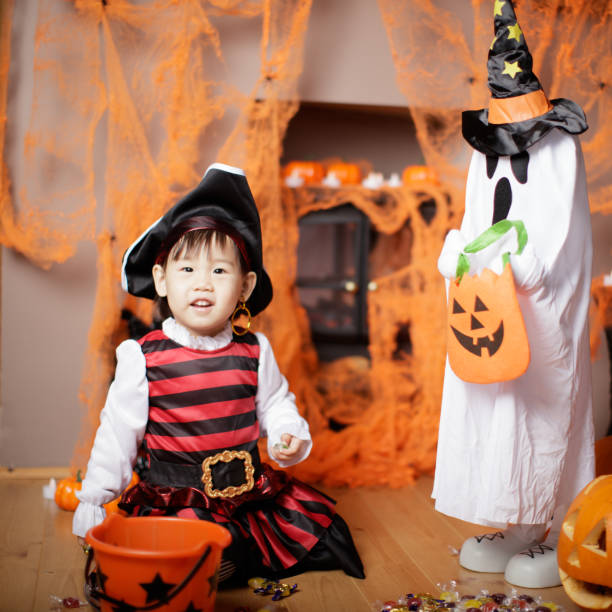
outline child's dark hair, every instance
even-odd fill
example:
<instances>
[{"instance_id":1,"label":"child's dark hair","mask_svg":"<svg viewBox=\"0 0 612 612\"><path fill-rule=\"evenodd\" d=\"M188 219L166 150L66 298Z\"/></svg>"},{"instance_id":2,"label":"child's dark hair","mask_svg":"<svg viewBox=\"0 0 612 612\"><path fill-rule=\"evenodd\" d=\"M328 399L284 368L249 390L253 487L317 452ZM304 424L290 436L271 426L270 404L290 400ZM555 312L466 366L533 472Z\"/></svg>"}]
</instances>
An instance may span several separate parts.
<instances>
[{"instance_id":1,"label":"child's dark hair","mask_svg":"<svg viewBox=\"0 0 612 612\"><path fill-rule=\"evenodd\" d=\"M240 264L240 268L243 275L247 273L250 268L246 259L246 253L242 239L234 232L228 233L232 229L224 224L208 217L192 217L176 225L168 234L161 246L155 263L165 267L168 261L173 261L183 256L190 256L199 252L203 249L208 250L212 244L225 249L229 243L237 254ZM166 297L156 296L155 301L154 319L162 321L172 316Z\"/></svg>"}]
</instances>

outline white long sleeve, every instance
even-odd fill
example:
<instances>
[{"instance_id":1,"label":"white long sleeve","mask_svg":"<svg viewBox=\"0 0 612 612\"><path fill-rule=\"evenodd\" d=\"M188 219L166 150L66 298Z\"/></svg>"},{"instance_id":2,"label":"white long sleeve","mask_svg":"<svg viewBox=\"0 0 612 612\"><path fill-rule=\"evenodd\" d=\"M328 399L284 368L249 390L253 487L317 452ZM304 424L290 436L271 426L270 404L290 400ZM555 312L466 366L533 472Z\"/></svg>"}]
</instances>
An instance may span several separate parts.
<instances>
[{"instance_id":1,"label":"white long sleeve","mask_svg":"<svg viewBox=\"0 0 612 612\"><path fill-rule=\"evenodd\" d=\"M80 501L73 518L73 533L83 537L88 529L102 521L106 515L102 505L118 496L129 483L139 447L143 437L148 417L148 388L145 359L138 343L134 340L126 340L116 348L117 363L115 377L110 386L105 405L100 415L100 422L92 449L81 491L76 494Z\"/></svg>"},{"instance_id":2,"label":"white long sleeve","mask_svg":"<svg viewBox=\"0 0 612 612\"><path fill-rule=\"evenodd\" d=\"M290 461L276 461L281 467L285 467L296 464L308 457L312 447L312 442L307 422L299 415L295 402L295 395L289 391L287 380L281 373L276 362L271 345L265 336L261 333L256 333L260 346L260 353L258 375L258 389L256 397L256 407L262 435L268 437L268 453L271 454L273 445L281 441L281 435L287 433L307 442L303 445L302 452Z\"/></svg>"}]
</instances>

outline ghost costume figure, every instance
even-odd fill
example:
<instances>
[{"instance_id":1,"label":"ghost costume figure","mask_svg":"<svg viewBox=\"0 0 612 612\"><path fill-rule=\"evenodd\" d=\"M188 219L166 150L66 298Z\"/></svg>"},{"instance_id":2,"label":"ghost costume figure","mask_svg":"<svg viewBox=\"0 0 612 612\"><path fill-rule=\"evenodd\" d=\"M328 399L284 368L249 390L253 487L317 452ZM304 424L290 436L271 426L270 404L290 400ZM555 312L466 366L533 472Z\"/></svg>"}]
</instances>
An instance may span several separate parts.
<instances>
[{"instance_id":1,"label":"ghost costume figure","mask_svg":"<svg viewBox=\"0 0 612 612\"><path fill-rule=\"evenodd\" d=\"M459 562L472 571L505 572L506 580L518 586L538 588L560 584L555 550L559 527L572 500L594 476L594 463L590 357L587 319L590 296L592 242L584 163L577 134L587 128L581 109L566 99L547 101L534 75L501 101L505 105L509 96L519 109L519 122L510 122L512 106L503 106L503 120L493 123L499 89L490 84L497 79L493 62L508 62L495 56L495 46L489 56L489 84L493 96L489 111L463 113L463 134L474 148L467 179L465 214L459 231L453 229L446 238L437 266L447 281L455 276L458 256L466 245L502 218L524 221L529 241L522 255L511 255L510 262L531 351L531 360L525 374L511 381L487 384L468 383L458 378L446 362L433 497L437 511L470 522L494 527L497 531L464 542ZM497 242L470 257L470 273L478 273L485 267L501 274L503 253L517 251L514 229ZM496 41L507 42L506 30L518 27L510 0L496 3ZM521 95L546 105L526 120Z\"/></svg>"},{"instance_id":2,"label":"ghost costume figure","mask_svg":"<svg viewBox=\"0 0 612 612\"><path fill-rule=\"evenodd\" d=\"M440 271L448 278L454 277L459 250L490 226L494 208L495 187L504 177L511 186L512 202L507 219L524 221L530 242L521 255L510 256L518 297L530 344L531 362L525 374L513 381L481 385L461 381L446 363L433 497L438 511L469 522L501 528L508 524L545 525L554 517L562 519L570 502L593 477L594 468L590 365L587 320L590 293L591 229L582 156L576 138L555 129L529 150L528 180L522 185L513 174L511 157L500 157L491 179L487 175L487 157L474 151L468 177L465 214L460 230L449 233L439 260ZM486 266L501 274L501 253L516 251L514 234L509 235L472 258L474 273Z\"/></svg>"}]
</instances>

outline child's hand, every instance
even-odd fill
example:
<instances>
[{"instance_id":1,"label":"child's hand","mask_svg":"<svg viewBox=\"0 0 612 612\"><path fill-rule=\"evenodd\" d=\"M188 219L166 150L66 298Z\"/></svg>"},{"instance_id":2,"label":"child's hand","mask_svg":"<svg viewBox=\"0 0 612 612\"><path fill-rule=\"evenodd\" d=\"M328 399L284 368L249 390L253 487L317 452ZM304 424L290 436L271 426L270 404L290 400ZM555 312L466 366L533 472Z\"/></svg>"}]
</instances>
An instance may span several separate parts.
<instances>
[{"instance_id":1,"label":"child's hand","mask_svg":"<svg viewBox=\"0 0 612 612\"><path fill-rule=\"evenodd\" d=\"M281 435L281 442L274 445L271 453L274 459L278 461L289 461L299 454L305 441L286 433Z\"/></svg>"}]
</instances>

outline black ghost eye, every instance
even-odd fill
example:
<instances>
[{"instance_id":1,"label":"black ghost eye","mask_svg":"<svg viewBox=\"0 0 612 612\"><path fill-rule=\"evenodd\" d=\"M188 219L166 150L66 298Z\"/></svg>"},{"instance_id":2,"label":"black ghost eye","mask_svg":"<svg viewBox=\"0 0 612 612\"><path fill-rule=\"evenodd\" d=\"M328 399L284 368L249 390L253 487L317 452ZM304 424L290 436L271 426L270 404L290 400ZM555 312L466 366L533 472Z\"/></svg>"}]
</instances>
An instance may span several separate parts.
<instances>
[{"instance_id":1,"label":"black ghost eye","mask_svg":"<svg viewBox=\"0 0 612 612\"><path fill-rule=\"evenodd\" d=\"M488 178L491 179L495 172L499 159L497 156L492 156L486 155L486 169Z\"/></svg>"},{"instance_id":2,"label":"black ghost eye","mask_svg":"<svg viewBox=\"0 0 612 612\"><path fill-rule=\"evenodd\" d=\"M513 173L515 177L521 184L526 184L528 177L528 173L529 153L525 151L511 156L510 160L511 164L511 168Z\"/></svg>"},{"instance_id":3,"label":"black ghost eye","mask_svg":"<svg viewBox=\"0 0 612 612\"><path fill-rule=\"evenodd\" d=\"M465 311L457 301L456 298L453 303L453 314L464 313Z\"/></svg>"},{"instance_id":4,"label":"black ghost eye","mask_svg":"<svg viewBox=\"0 0 612 612\"><path fill-rule=\"evenodd\" d=\"M497 182L494 195L494 210L492 224L494 224L506 218L509 212L512 202L512 193L510 181L505 176Z\"/></svg>"}]
</instances>

